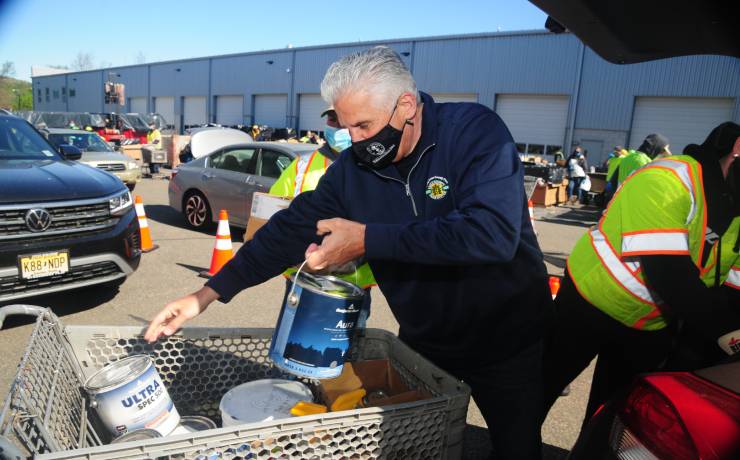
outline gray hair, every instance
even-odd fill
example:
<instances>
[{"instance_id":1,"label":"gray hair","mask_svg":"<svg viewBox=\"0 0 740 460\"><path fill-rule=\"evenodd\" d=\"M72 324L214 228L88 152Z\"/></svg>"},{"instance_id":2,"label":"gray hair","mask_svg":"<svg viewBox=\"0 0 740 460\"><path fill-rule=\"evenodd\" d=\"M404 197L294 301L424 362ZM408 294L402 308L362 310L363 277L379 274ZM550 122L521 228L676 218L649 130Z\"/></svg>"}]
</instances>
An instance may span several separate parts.
<instances>
[{"instance_id":1,"label":"gray hair","mask_svg":"<svg viewBox=\"0 0 740 460\"><path fill-rule=\"evenodd\" d=\"M378 46L361 52L357 52L343 57L329 67L321 84L321 96L329 105L333 105L336 100L348 92L359 90L367 91L374 96L375 105L385 108L392 108L401 94L408 92L414 95L418 101L420 99L414 79L410 72L398 54L390 48L385 46Z\"/></svg>"}]
</instances>

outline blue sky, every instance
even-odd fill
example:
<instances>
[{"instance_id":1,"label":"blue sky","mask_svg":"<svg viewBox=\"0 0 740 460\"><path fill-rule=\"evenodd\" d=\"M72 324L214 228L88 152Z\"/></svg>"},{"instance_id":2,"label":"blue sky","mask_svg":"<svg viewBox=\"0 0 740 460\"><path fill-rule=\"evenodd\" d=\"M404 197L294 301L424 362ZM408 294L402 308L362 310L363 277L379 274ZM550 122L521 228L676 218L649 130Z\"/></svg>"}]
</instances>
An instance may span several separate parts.
<instances>
[{"instance_id":1,"label":"blue sky","mask_svg":"<svg viewBox=\"0 0 740 460\"><path fill-rule=\"evenodd\" d=\"M14 61L17 78L30 79L30 65L69 65L79 52L91 53L96 68L102 64L123 65L135 64L140 51L147 62L261 50L283 48L290 44L295 47L335 43L439 35L543 28L546 15L526 0L433 0L419 1L377 0L361 2L333 1L256 1L216 0L207 1L131 0L123 2L31 0L0 0L0 61Z\"/></svg>"}]
</instances>

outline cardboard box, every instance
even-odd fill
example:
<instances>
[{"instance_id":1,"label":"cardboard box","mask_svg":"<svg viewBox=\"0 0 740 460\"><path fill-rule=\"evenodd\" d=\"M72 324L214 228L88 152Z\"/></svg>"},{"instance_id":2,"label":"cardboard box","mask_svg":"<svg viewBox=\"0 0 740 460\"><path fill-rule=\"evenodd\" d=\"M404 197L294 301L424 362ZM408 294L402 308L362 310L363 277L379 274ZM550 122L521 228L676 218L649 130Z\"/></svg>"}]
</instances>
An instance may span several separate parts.
<instances>
[{"instance_id":1,"label":"cardboard box","mask_svg":"<svg viewBox=\"0 0 740 460\"><path fill-rule=\"evenodd\" d=\"M431 394L422 389L411 389L406 385L398 372L391 365L387 359L380 360L370 360L351 363L345 363L341 374L338 378L322 380L318 388L319 396L322 403L329 407L341 395L362 388L369 394L377 391L381 391L387 396L373 399L372 406L384 406L415 401L432 398Z\"/></svg>"},{"instance_id":2,"label":"cardboard box","mask_svg":"<svg viewBox=\"0 0 740 460\"><path fill-rule=\"evenodd\" d=\"M541 185L536 187L532 195L533 204L540 206L546 206L544 207L555 205L558 203L558 192L559 186L555 186L551 184L547 184L545 185Z\"/></svg>"},{"instance_id":3,"label":"cardboard box","mask_svg":"<svg viewBox=\"0 0 740 460\"><path fill-rule=\"evenodd\" d=\"M276 196L261 192L254 192L252 199L251 210L244 238L245 241L251 240L254 235L270 218L274 214L279 211L288 207L291 200L289 197L284 197Z\"/></svg>"},{"instance_id":4,"label":"cardboard box","mask_svg":"<svg viewBox=\"0 0 740 460\"><path fill-rule=\"evenodd\" d=\"M557 204L560 204L565 203L568 201L567 190L568 179L564 179L562 183L558 186L557 193Z\"/></svg>"},{"instance_id":5,"label":"cardboard box","mask_svg":"<svg viewBox=\"0 0 740 460\"><path fill-rule=\"evenodd\" d=\"M606 179L606 173L589 173L589 177L591 182L591 187L590 192L595 193L603 193L605 190L607 182Z\"/></svg>"},{"instance_id":6,"label":"cardboard box","mask_svg":"<svg viewBox=\"0 0 740 460\"><path fill-rule=\"evenodd\" d=\"M190 135L162 135L162 147L167 153L167 162L170 168L174 169L180 164L179 155L182 150L190 141Z\"/></svg>"},{"instance_id":7,"label":"cardboard box","mask_svg":"<svg viewBox=\"0 0 740 460\"><path fill-rule=\"evenodd\" d=\"M143 162L142 145L124 145L120 147L120 152L125 155L135 160L140 164Z\"/></svg>"}]
</instances>

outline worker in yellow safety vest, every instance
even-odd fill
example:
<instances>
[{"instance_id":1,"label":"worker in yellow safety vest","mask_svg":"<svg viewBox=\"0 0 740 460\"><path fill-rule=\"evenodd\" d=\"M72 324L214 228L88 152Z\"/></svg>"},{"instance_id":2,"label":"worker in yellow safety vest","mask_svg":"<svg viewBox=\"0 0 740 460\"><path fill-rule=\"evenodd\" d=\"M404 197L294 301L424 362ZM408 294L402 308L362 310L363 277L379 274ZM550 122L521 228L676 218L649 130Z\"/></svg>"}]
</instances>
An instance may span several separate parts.
<instances>
[{"instance_id":1,"label":"worker in yellow safety vest","mask_svg":"<svg viewBox=\"0 0 740 460\"><path fill-rule=\"evenodd\" d=\"M649 163L658 156L670 155L669 142L666 137L658 133L654 133L647 136L641 145L637 150L630 150L628 154L620 161L616 171L618 185L624 182L627 177L633 172Z\"/></svg>"},{"instance_id":2,"label":"worker in yellow safety vest","mask_svg":"<svg viewBox=\"0 0 740 460\"><path fill-rule=\"evenodd\" d=\"M285 169L270 189L269 194L294 198L303 192L314 190L333 161L337 159L341 152L351 147L351 138L348 130L340 127L335 110L330 107L320 115L326 118L326 125L324 131L326 142L319 148L308 155L299 156ZM351 262L348 267L341 268L335 275L347 281L354 283L365 290L364 300L357 326L363 327L370 312L370 288L376 284L372 273L368 264L359 260L359 264ZM288 279L297 270L293 268L286 271L283 275ZM290 281L286 287L290 289Z\"/></svg>"},{"instance_id":3,"label":"worker in yellow safety vest","mask_svg":"<svg viewBox=\"0 0 740 460\"><path fill-rule=\"evenodd\" d=\"M605 192L605 198L604 203L608 203L610 201L616 190L616 177L615 172L617 172L622 159L630 153L627 150L620 146L616 146L613 153L610 156L607 161L607 168Z\"/></svg>"},{"instance_id":4,"label":"worker in yellow safety vest","mask_svg":"<svg viewBox=\"0 0 740 460\"><path fill-rule=\"evenodd\" d=\"M544 367L545 408L542 420L562 390L598 356L586 416L587 421L599 406L628 384L636 374L659 369L688 370L710 365L727 356L729 347L723 341L740 342L740 168L740 126L727 121L714 129L703 144L687 150L690 154L652 161L630 176L620 187L599 222L578 241L567 261L567 270L555 302L555 314L545 342Z\"/></svg>"},{"instance_id":5,"label":"worker in yellow safety vest","mask_svg":"<svg viewBox=\"0 0 740 460\"><path fill-rule=\"evenodd\" d=\"M147 144L153 145L158 149L162 149L162 136L160 131L157 127L155 123L149 123L149 130L147 134ZM155 163L151 163L149 166L151 174L159 173L159 164Z\"/></svg>"}]
</instances>

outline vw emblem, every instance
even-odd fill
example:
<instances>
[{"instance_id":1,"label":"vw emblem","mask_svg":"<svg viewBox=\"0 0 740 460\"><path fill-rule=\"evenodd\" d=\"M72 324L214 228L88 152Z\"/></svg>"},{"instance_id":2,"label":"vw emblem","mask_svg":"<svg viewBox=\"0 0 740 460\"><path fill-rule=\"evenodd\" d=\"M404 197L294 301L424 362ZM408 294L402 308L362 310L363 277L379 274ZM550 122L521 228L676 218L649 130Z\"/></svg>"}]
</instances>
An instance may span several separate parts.
<instances>
[{"instance_id":1,"label":"vw emblem","mask_svg":"<svg viewBox=\"0 0 740 460\"><path fill-rule=\"evenodd\" d=\"M385 147L380 143L378 142L372 142L366 149L371 155L375 156L379 156L383 155L386 151Z\"/></svg>"},{"instance_id":2,"label":"vw emblem","mask_svg":"<svg viewBox=\"0 0 740 460\"><path fill-rule=\"evenodd\" d=\"M48 229L52 222L51 215L45 209L39 208L35 208L29 210L25 215L25 221L28 228L31 232L42 232Z\"/></svg>"}]
</instances>

